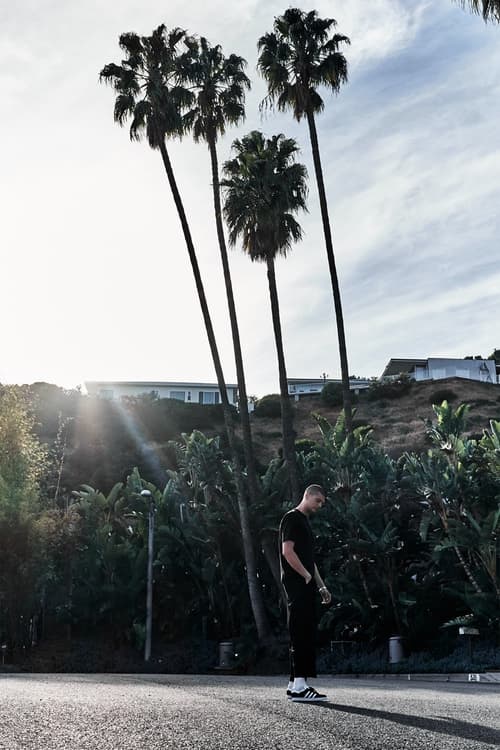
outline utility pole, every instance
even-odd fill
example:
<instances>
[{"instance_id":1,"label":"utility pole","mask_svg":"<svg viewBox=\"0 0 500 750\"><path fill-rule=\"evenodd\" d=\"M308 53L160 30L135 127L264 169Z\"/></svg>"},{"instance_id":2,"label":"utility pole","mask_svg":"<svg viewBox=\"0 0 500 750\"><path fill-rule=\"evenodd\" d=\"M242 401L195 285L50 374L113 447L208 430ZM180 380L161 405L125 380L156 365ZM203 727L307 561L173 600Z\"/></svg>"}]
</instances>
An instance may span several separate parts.
<instances>
[{"instance_id":1,"label":"utility pole","mask_svg":"<svg viewBox=\"0 0 500 750\"><path fill-rule=\"evenodd\" d=\"M155 509L153 495L148 489L141 491L141 497L148 500L148 546L147 569L147 586L146 609L146 633L144 659L146 663L150 660L151 653L152 631L153 593L153 549L154 527L154 513Z\"/></svg>"}]
</instances>

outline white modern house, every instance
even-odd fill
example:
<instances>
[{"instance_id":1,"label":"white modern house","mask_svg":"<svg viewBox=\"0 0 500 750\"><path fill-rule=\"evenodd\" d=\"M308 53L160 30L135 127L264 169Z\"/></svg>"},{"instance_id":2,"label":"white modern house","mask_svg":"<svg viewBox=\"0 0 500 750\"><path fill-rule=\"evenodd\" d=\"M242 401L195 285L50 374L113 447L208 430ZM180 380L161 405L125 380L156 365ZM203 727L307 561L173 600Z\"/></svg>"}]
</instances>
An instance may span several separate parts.
<instances>
[{"instance_id":1,"label":"white modern house","mask_svg":"<svg viewBox=\"0 0 500 750\"><path fill-rule=\"evenodd\" d=\"M393 379L404 373L416 381L438 380L455 377L496 384L499 382L495 360L478 357L467 357L462 359L448 358L406 359L390 359L382 374L381 379Z\"/></svg>"},{"instance_id":2,"label":"white modern house","mask_svg":"<svg viewBox=\"0 0 500 750\"><path fill-rule=\"evenodd\" d=\"M320 394L325 384L334 383L341 385L342 381L339 379L330 379L326 378L317 378L287 379L288 389L288 394L293 397L296 402L303 396L307 395ZM350 381L350 390L357 394L361 391L369 387L371 381L361 378L352 378Z\"/></svg>"},{"instance_id":3,"label":"white modern house","mask_svg":"<svg viewBox=\"0 0 500 750\"><path fill-rule=\"evenodd\" d=\"M124 397L129 397L149 395L162 399L166 398L178 400L186 403L209 404L217 404L221 403L220 391L218 385L213 383L141 381L85 381L84 385L89 395L111 400L118 400ZM227 384L227 388L229 403L236 406L238 399L238 386L234 384Z\"/></svg>"}]
</instances>

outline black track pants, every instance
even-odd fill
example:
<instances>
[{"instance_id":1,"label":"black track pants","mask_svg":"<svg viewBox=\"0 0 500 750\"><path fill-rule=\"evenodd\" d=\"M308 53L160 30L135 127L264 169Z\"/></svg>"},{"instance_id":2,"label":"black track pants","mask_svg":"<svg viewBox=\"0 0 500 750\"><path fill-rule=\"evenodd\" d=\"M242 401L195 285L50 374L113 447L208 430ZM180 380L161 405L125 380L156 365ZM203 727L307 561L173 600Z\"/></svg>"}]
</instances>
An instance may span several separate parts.
<instances>
[{"instance_id":1,"label":"black track pants","mask_svg":"<svg viewBox=\"0 0 500 750\"><path fill-rule=\"evenodd\" d=\"M314 581L301 587L300 591L290 596L287 591L288 601L288 623L290 638L290 679L292 680L296 677L316 677L316 651L315 647L316 633L315 592Z\"/></svg>"}]
</instances>

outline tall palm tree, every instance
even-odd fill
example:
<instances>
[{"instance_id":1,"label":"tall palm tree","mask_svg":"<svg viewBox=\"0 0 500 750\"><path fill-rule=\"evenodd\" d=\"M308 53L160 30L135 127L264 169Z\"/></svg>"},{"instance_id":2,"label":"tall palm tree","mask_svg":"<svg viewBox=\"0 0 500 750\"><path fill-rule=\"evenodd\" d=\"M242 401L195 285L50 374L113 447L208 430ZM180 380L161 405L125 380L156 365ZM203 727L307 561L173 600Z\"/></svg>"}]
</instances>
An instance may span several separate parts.
<instances>
[{"instance_id":1,"label":"tall palm tree","mask_svg":"<svg viewBox=\"0 0 500 750\"><path fill-rule=\"evenodd\" d=\"M266 262L272 315L279 370L283 435L283 451L289 474L292 496L297 500L301 497L296 460L292 410L289 397L275 271L275 258L279 255L285 256L295 242L302 238L302 229L294 217L299 210L306 210L307 174L305 167L294 160L298 149L296 142L281 135L266 140L261 132L254 131L245 137L232 143L236 157L224 164L225 179L221 182L225 192L224 214L229 228L229 238L232 245L241 237L244 249L253 261Z\"/></svg>"},{"instance_id":2,"label":"tall palm tree","mask_svg":"<svg viewBox=\"0 0 500 750\"><path fill-rule=\"evenodd\" d=\"M315 119L315 115L324 109L324 102L317 90L322 85L337 93L343 83L347 82L347 61L339 49L342 44L349 44L349 38L338 34L330 35L330 31L337 25L335 19L320 19L316 11L306 12L296 8L290 8L274 21L273 31L261 37L258 43L259 55L258 68L268 84L268 95L264 102L270 105L276 104L280 111L291 109L296 120L306 119L308 124L319 197L336 316L346 428L352 432L352 413L347 352L340 289L337 273Z\"/></svg>"},{"instance_id":3,"label":"tall palm tree","mask_svg":"<svg viewBox=\"0 0 500 750\"><path fill-rule=\"evenodd\" d=\"M250 496L252 502L257 503L259 494L248 408L248 402L239 331L222 217L217 146L218 137L225 135L227 125L236 125L244 120L245 114L244 106L245 90L250 88L250 81L244 71L247 61L235 54L225 57L219 44L212 47L206 38L202 37L191 44L191 56L183 71L187 83L192 85L195 99L186 117L186 121L192 129L194 141L206 141L210 153L214 209L218 241L223 271L232 335L238 384L241 425Z\"/></svg>"},{"instance_id":4,"label":"tall palm tree","mask_svg":"<svg viewBox=\"0 0 500 750\"><path fill-rule=\"evenodd\" d=\"M458 0L462 7L469 6L472 12L479 14L482 14L484 20L500 23L500 0Z\"/></svg>"},{"instance_id":5,"label":"tall palm tree","mask_svg":"<svg viewBox=\"0 0 500 750\"><path fill-rule=\"evenodd\" d=\"M259 489L253 449L246 385L237 316L222 217L217 147L218 137L225 135L226 125L235 125L243 121L245 114L244 106L245 90L250 88L250 81L244 71L247 62L240 56L233 54L226 58L220 45L212 46L205 37L189 41L190 54L182 68L182 75L186 84L193 86L194 100L185 117L186 128L192 129L195 142L205 141L209 149L211 165L213 197L217 235L223 271L234 350L239 396L239 408L249 493L252 504L256 505L259 499ZM240 517L247 574L254 583L249 589L253 607L260 612L259 619L265 618L265 607L261 589L257 585L257 565L251 535L249 510L244 502L240 507Z\"/></svg>"},{"instance_id":6,"label":"tall palm tree","mask_svg":"<svg viewBox=\"0 0 500 750\"><path fill-rule=\"evenodd\" d=\"M181 71L189 55L192 42L183 29L175 28L169 32L164 25L160 25L149 37L130 33L121 34L119 44L127 56L121 65L108 64L101 70L100 80L111 84L117 93L114 111L115 121L122 126L130 119L130 138L137 141L145 134L150 147L160 152L181 224L192 269L221 396L225 424L233 463L242 523L242 528L245 522L246 493L236 443L229 400L214 332L191 233L166 146L166 137L181 137L186 129L185 113L194 102L194 94L181 85ZM259 639L265 641L269 636L269 628L264 608L253 605L258 601L260 588L254 566L252 571L250 558L250 568L247 561L247 571L250 596ZM249 539L250 529L246 528L242 530L243 539Z\"/></svg>"}]
</instances>

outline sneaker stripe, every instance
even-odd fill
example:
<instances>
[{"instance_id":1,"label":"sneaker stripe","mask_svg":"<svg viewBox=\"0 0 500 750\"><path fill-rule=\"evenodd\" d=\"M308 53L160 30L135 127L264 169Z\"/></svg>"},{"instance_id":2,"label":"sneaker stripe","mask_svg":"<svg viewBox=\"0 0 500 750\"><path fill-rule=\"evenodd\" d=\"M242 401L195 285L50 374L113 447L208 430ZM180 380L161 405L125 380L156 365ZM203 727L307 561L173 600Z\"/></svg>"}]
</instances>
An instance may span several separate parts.
<instances>
[{"instance_id":1,"label":"sneaker stripe","mask_svg":"<svg viewBox=\"0 0 500 750\"><path fill-rule=\"evenodd\" d=\"M307 702L322 701L326 700L326 695L318 693L314 688L308 687L302 691L298 692L292 692L291 697L293 701L300 702Z\"/></svg>"}]
</instances>

